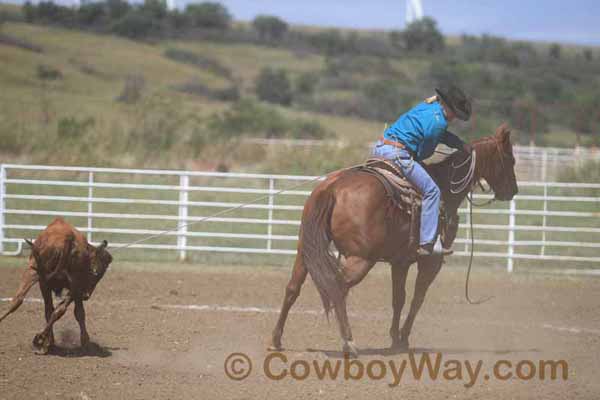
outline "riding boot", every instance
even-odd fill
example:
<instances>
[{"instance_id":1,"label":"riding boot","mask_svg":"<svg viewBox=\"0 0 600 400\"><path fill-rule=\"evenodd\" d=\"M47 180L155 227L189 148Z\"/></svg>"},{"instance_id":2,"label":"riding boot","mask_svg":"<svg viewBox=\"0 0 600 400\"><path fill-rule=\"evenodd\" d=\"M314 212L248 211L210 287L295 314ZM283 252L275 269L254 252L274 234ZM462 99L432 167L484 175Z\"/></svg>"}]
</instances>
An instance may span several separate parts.
<instances>
[{"instance_id":1,"label":"riding boot","mask_svg":"<svg viewBox=\"0 0 600 400\"><path fill-rule=\"evenodd\" d=\"M417 255L418 257L422 257L431 256L433 253L434 243L429 243L425 244L421 244L417 250Z\"/></svg>"}]
</instances>

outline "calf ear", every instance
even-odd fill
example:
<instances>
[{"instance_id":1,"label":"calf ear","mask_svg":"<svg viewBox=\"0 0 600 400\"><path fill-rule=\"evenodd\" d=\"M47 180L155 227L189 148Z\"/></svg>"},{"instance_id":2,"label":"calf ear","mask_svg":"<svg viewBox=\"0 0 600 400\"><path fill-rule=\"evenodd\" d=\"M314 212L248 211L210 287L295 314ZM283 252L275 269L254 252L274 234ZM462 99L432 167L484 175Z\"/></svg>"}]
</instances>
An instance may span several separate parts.
<instances>
[{"instance_id":1,"label":"calf ear","mask_svg":"<svg viewBox=\"0 0 600 400\"><path fill-rule=\"evenodd\" d=\"M102 250L106 249L107 245L108 247L108 242L105 240L103 240L99 246L98 245L97 250Z\"/></svg>"},{"instance_id":2,"label":"calf ear","mask_svg":"<svg viewBox=\"0 0 600 400\"><path fill-rule=\"evenodd\" d=\"M28 239L24 239L24 240L32 249L34 246L34 245L32 241Z\"/></svg>"}]
</instances>

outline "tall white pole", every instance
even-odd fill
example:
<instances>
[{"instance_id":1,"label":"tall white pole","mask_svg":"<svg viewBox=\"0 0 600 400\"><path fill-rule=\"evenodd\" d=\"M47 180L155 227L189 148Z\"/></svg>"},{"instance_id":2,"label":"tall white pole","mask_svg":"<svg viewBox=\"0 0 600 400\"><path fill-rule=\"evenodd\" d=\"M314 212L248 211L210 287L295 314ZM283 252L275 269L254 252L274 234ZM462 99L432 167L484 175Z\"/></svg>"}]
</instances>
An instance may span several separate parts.
<instances>
[{"instance_id":1,"label":"tall white pole","mask_svg":"<svg viewBox=\"0 0 600 400\"><path fill-rule=\"evenodd\" d=\"M423 9L421 0L406 0L406 26L413 22L423 18Z\"/></svg>"}]
</instances>

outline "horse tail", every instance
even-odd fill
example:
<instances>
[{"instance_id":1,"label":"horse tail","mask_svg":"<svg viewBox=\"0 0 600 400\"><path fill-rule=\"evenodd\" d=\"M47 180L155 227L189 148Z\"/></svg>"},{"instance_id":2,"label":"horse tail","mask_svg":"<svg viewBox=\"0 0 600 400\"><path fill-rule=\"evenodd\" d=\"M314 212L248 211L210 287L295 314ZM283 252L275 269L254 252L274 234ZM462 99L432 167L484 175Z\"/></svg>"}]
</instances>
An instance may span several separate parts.
<instances>
[{"instance_id":1,"label":"horse tail","mask_svg":"<svg viewBox=\"0 0 600 400\"><path fill-rule=\"evenodd\" d=\"M302 224L300 237L302 245L300 249L303 262L318 290L327 316L332 307L342 303L345 299L346 294L340 272L338 259L330 252L329 247L331 241L330 222L333 209L335 205L335 196L330 186L318 193L307 202L302 220Z\"/></svg>"}]
</instances>

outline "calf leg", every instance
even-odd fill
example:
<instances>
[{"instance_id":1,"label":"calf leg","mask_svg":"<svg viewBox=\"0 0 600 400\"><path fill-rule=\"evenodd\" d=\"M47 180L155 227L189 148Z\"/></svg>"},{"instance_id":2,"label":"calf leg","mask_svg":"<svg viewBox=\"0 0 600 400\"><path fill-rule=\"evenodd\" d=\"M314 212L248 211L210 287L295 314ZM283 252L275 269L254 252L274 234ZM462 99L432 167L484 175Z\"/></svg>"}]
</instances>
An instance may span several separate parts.
<instances>
[{"instance_id":1,"label":"calf leg","mask_svg":"<svg viewBox=\"0 0 600 400\"><path fill-rule=\"evenodd\" d=\"M49 350L49 336L53 326L55 322L59 320L64 314L72 301L71 293L68 293L51 315L50 318L43 331L36 335L33 340L33 345L39 350L35 351L39 354L47 354Z\"/></svg>"},{"instance_id":2,"label":"calf leg","mask_svg":"<svg viewBox=\"0 0 600 400\"><path fill-rule=\"evenodd\" d=\"M48 288L46 283L40 280L40 289L43 297L45 309L45 315L46 323L50 323L49 322L54 311L53 300L51 290ZM49 344L50 346L54 345L54 340L53 329L51 328L49 332Z\"/></svg>"},{"instance_id":3,"label":"calf leg","mask_svg":"<svg viewBox=\"0 0 600 400\"><path fill-rule=\"evenodd\" d=\"M81 347L86 347L89 343L89 335L86 328L85 315L85 311L83 303L84 302L80 299L75 300L75 305L74 314L80 328L80 337Z\"/></svg>"},{"instance_id":4,"label":"calf leg","mask_svg":"<svg viewBox=\"0 0 600 400\"><path fill-rule=\"evenodd\" d=\"M392 322L389 333L392 340L392 348L397 349L404 349L408 348L408 342L401 342L400 337L399 324L402 310L405 303L406 293L405 289L408 272L410 265L403 263L395 263L391 265L392 279L392 293L393 297L392 301L393 309L393 315Z\"/></svg>"},{"instance_id":5,"label":"calf leg","mask_svg":"<svg viewBox=\"0 0 600 400\"><path fill-rule=\"evenodd\" d=\"M413 324L417 314L424 301L427 290L437 275L442 265L442 257L434 256L425 257L418 261L418 272L416 280L415 288L410 310L401 331L401 343L408 348L408 338L412 329Z\"/></svg>"},{"instance_id":6,"label":"calf leg","mask_svg":"<svg viewBox=\"0 0 600 400\"><path fill-rule=\"evenodd\" d=\"M23 272L20 284L18 289L15 295L12 300L8 311L0 318L0 322L8 316L19 308L23 302L27 293L33 285L37 283L39 279L39 275L37 273L34 269L29 267Z\"/></svg>"}]
</instances>

